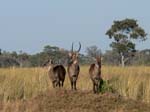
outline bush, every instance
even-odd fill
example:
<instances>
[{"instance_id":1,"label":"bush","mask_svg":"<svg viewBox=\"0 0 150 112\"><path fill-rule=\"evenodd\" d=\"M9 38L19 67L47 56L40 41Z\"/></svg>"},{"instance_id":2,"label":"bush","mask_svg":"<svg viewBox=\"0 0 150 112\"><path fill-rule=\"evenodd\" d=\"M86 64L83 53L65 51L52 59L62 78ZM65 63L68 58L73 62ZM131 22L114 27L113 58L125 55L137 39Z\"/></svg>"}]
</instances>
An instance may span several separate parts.
<instances>
[{"instance_id":1,"label":"bush","mask_svg":"<svg viewBox=\"0 0 150 112\"><path fill-rule=\"evenodd\" d=\"M106 81L102 79L101 78L100 83L99 92L103 93L108 92L114 92L113 88L109 85L108 81Z\"/></svg>"}]
</instances>

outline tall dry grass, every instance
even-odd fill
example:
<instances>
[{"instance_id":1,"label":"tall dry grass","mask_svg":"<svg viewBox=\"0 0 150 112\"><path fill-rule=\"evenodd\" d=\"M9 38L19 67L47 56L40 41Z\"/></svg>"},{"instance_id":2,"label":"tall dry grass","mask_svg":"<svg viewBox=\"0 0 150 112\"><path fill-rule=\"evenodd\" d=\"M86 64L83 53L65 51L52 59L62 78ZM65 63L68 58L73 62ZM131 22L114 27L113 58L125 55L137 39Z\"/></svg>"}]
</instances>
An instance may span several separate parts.
<instances>
[{"instance_id":1,"label":"tall dry grass","mask_svg":"<svg viewBox=\"0 0 150 112\"><path fill-rule=\"evenodd\" d=\"M47 73L47 69L43 68L8 68L6 69L0 69L0 101L4 101L5 102L13 100L23 99L27 99L36 96L42 92L44 92L47 90L53 91L53 89ZM135 99L138 99L146 102L150 102L150 67L146 67L142 66L138 67L127 67L123 68L119 67L111 67L106 66L102 67L102 75L105 80L111 80L109 81L112 87L118 91L121 95ZM77 84L77 88L80 90L92 90L92 84L88 74L88 66L83 66L82 65L81 70ZM70 83L67 75L66 74L66 79L64 84L64 88L66 89L70 89Z\"/></svg>"},{"instance_id":2,"label":"tall dry grass","mask_svg":"<svg viewBox=\"0 0 150 112\"><path fill-rule=\"evenodd\" d=\"M119 67L105 67L104 70L103 69L105 75L104 76L105 78L109 78L110 80L110 82L113 88L115 88L121 95L138 100L142 100L142 101L150 103L150 67L141 66L139 67L127 67L123 68Z\"/></svg>"},{"instance_id":3,"label":"tall dry grass","mask_svg":"<svg viewBox=\"0 0 150 112\"><path fill-rule=\"evenodd\" d=\"M40 68L11 68L7 69L0 69L0 100L6 101L20 99L25 99L30 98L34 96L35 96L41 92L42 92L48 89L49 82L48 77L45 70Z\"/></svg>"}]
</instances>

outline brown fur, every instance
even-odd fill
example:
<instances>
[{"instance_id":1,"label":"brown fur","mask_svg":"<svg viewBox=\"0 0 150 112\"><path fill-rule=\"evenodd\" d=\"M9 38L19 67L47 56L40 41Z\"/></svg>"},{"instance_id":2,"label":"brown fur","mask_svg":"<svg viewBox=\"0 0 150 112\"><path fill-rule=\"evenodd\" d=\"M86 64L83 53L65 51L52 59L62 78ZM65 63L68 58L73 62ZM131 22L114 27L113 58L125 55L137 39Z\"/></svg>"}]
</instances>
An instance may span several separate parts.
<instances>
[{"instance_id":1,"label":"brown fur","mask_svg":"<svg viewBox=\"0 0 150 112\"><path fill-rule=\"evenodd\" d=\"M63 65L53 65L52 62L49 66L48 75L49 73L49 78L51 79L53 87L55 88L56 87L59 85L60 88L62 85L62 88L64 83L66 72L66 71Z\"/></svg>"},{"instance_id":2,"label":"brown fur","mask_svg":"<svg viewBox=\"0 0 150 112\"><path fill-rule=\"evenodd\" d=\"M78 57L76 53L74 53L69 57L69 61L67 70L71 85L72 90L76 90L77 88L76 89L76 84L80 70L80 68L78 62Z\"/></svg>"},{"instance_id":3,"label":"brown fur","mask_svg":"<svg viewBox=\"0 0 150 112\"><path fill-rule=\"evenodd\" d=\"M90 68L89 69L89 74L93 84L93 91L94 93L98 93L98 90L100 86L100 81L102 80L101 75L101 58L98 57L96 60L96 63L91 64Z\"/></svg>"},{"instance_id":4,"label":"brown fur","mask_svg":"<svg viewBox=\"0 0 150 112\"><path fill-rule=\"evenodd\" d=\"M79 47L78 51L73 51L73 42L72 45L72 49L70 53L69 54L68 65L67 70L71 85L71 89L74 90L78 89L76 87L76 83L78 79L78 77L80 70L78 59L78 55L81 48L81 44L79 41Z\"/></svg>"}]
</instances>

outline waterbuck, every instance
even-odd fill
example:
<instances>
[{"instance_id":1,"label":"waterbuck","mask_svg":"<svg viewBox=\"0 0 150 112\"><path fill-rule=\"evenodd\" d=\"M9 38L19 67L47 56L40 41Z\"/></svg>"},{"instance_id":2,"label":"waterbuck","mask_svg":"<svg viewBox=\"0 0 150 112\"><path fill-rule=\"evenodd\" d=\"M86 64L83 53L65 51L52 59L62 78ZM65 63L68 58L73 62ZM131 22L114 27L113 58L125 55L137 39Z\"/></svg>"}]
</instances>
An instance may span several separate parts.
<instances>
[{"instance_id":1,"label":"waterbuck","mask_svg":"<svg viewBox=\"0 0 150 112\"><path fill-rule=\"evenodd\" d=\"M80 70L78 59L79 52L81 48L81 44L79 41L79 49L76 51L73 50L73 44L72 42L72 47L71 52L69 52L68 66L67 70L71 85L71 89L73 90L77 90L76 85L76 84Z\"/></svg>"},{"instance_id":2,"label":"waterbuck","mask_svg":"<svg viewBox=\"0 0 150 112\"><path fill-rule=\"evenodd\" d=\"M100 84L102 80L101 75L101 56L97 56L96 58L96 62L90 65L89 72L89 74L93 84L93 91L94 93L98 93L100 88Z\"/></svg>"},{"instance_id":3,"label":"waterbuck","mask_svg":"<svg viewBox=\"0 0 150 112\"><path fill-rule=\"evenodd\" d=\"M48 62L48 67L49 65L48 69L48 73L49 77L52 82L53 88L57 87L57 86L61 87L62 85L62 88L64 83L66 72L66 71L63 65L54 65L52 60L50 59Z\"/></svg>"}]
</instances>

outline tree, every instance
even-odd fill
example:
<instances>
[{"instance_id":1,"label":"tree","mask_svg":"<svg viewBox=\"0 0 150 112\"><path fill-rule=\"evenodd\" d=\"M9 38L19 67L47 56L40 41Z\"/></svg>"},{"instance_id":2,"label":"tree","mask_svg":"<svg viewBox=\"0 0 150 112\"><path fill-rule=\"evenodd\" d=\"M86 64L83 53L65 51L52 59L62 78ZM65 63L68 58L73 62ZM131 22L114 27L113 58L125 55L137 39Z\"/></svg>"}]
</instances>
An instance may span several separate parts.
<instances>
[{"instance_id":1,"label":"tree","mask_svg":"<svg viewBox=\"0 0 150 112\"><path fill-rule=\"evenodd\" d=\"M150 65L150 49L145 49L141 51L139 51L138 55L138 59L137 59L139 63L139 64L144 65Z\"/></svg>"},{"instance_id":2,"label":"tree","mask_svg":"<svg viewBox=\"0 0 150 112\"><path fill-rule=\"evenodd\" d=\"M16 51L14 51L11 53L11 57L17 59L18 55Z\"/></svg>"},{"instance_id":3,"label":"tree","mask_svg":"<svg viewBox=\"0 0 150 112\"><path fill-rule=\"evenodd\" d=\"M44 47L43 52L45 52L49 54L51 54L51 53L59 51L59 48L55 46L52 46L48 45Z\"/></svg>"},{"instance_id":4,"label":"tree","mask_svg":"<svg viewBox=\"0 0 150 112\"><path fill-rule=\"evenodd\" d=\"M18 60L20 64L20 68L21 67L25 66L25 64L29 59L29 55L28 54L23 52L24 51L20 51L20 54L18 54Z\"/></svg>"},{"instance_id":5,"label":"tree","mask_svg":"<svg viewBox=\"0 0 150 112\"><path fill-rule=\"evenodd\" d=\"M101 50L99 49L98 48L98 47L94 45L95 46L91 46L86 48L86 52L89 57L95 57L101 54Z\"/></svg>"},{"instance_id":6,"label":"tree","mask_svg":"<svg viewBox=\"0 0 150 112\"><path fill-rule=\"evenodd\" d=\"M103 63L105 63L107 65L118 65L118 62L120 58L119 54L113 50L107 50L103 55Z\"/></svg>"},{"instance_id":7,"label":"tree","mask_svg":"<svg viewBox=\"0 0 150 112\"><path fill-rule=\"evenodd\" d=\"M56 61L60 61L61 61L61 60L63 57L65 55L63 50L58 47L54 46L52 46L48 45L44 47L43 52L44 53L46 53L49 57L50 58ZM59 62L57 62L57 63L58 63Z\"/></svg>"},{"instance_id":8,"label":"tree","mask_svg":"<svg viewBox=\"0 0 150 112\"><path fill-rule=\"evenodd\" d=\"M144 30L143 28L142 28L138 25L136 20L132 19L123 19L125 20L118 21L114 21L113 25L111 27L106 33L106 35L108 35L111 40L113 37L113 41L110 45L113 49L114 50L118 52L120 56L121 56L120 61L123 67L124 65L125 67L125 63L128 61L129 57L135 56L134 55L135 51L136 53L135 45L135 41L138 40L142 41L146 40L146 35L147 35Z\"/></svg>"}]
</instances>

